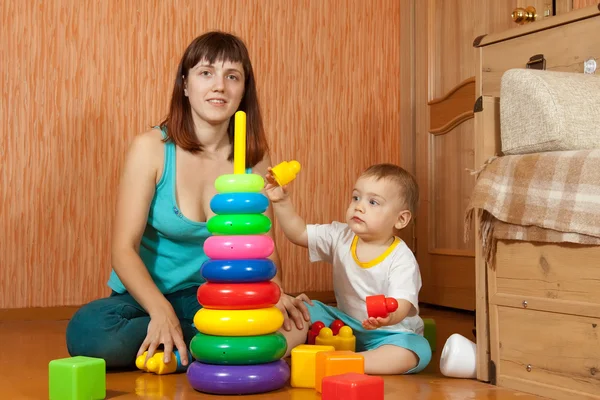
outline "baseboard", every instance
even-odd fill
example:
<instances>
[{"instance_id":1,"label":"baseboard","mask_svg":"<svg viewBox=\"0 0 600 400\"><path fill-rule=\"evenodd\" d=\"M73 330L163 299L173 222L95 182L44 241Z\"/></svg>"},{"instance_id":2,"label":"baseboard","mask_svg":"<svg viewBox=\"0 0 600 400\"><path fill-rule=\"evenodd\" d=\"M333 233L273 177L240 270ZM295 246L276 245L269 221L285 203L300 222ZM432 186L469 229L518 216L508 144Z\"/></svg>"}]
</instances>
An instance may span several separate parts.
<instances>
[{"instance_id":1,"label":"baseboard","mask_svg":"<svg viewBox=\"0 0 600 400\"><path fill-rule=\"evenodd\" d=\"M80 307L81 306L60 306L58 307L38 307L26 308L4 309L0 309L0 321L26 321L49 320L69 320Z\"/></svg>"}]
</instances>

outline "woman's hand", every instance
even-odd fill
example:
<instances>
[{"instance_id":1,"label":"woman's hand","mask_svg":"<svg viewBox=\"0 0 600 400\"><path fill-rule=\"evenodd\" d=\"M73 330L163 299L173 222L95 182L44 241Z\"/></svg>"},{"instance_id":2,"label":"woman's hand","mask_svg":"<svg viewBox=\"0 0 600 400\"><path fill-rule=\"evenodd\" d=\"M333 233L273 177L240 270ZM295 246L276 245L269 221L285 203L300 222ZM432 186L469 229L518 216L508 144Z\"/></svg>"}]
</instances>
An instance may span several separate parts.
<instances>
[{"instance_id":1,"label":"woman's hand","mask_svg":"<svg viewBox=\"0 0 600 400\"><path fill-rule=\"evenodd\" d=\"M181 361L184 366L188 365L188 351L183 338L183 334L178 317L172 309L161 311L151 315L151 319L147 331L147 335L138 352L138 357L148 350L146 360L152 357L159 345L163 344L164 348L164 356L163 360L166 364L170 361L173 354L174 345L179 352Z\"/></svg>"},{"instance_id":2,"label":"woman's hand","mask_svg":"<svg viewBox=\"0 0 600 400\"><path fill-rule=\"evenodd\" d=\"M310 322L310 314L304 302L305 301L312 305L313 305L312 301L303 293L296 297L295 298L282 292L280 299L276 306L283 313L284 319L283 327L286 331L290 331L292 327L290 319L291 318L299 330L303 329L304 325L304 321Z\"/></svg>"},{"instance_id":3,"label":"woman's hand","mask_svg":"<svg viewBox=\"0 0 600 400\"><path fill-rule=\"evenodd\" d=\"M288 192L286 186L280 186L275 180L271 172L270 166L267 171L268 171L265 177L266 182L265 189L265 193L266 195L272 203L277 203L284 200L288 198Z\"/></svg>"}]
</instances>

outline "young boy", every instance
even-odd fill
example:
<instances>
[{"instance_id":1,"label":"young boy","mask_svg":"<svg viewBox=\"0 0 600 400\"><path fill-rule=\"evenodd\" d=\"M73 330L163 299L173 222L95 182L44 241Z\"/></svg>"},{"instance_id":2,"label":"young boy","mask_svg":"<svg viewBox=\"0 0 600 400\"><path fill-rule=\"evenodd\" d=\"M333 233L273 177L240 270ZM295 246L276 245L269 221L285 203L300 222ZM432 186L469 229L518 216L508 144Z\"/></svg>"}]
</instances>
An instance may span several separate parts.
<instances>
[{"instance_id":1,"label":"young boy","mask_svg":"<svg viewBox=\"0 0 600 400\"><path fill-rule=\"evenodd\" d=\"M418 313L418 294L421 287L421 279L418 265L411 250L394 234L409 224L418 202L418 186L413 177L402 168L391 164L379 164L372 166L363 172L356 182L346 214L346 223L335 222L328 224L307 225L294 209L285 187L279 187L268 170L265 192L272 203L275 217L287 238L295 244L308 248L310 262L325 261L333 264L333 282L337 308L315 301L308 306L311 316L311 323L321 321L328 327L335 319L339 319L352 328L357 340L356 351L361 353L365 360L365 374L389 374L418 373L427 366L431 358L431 349L423 334L423 322ZM380 294L396 298L398 302L398 309L384 318L368 318L365 300L367 296ZM288 343L294 346L302 343Z\"/></svg>"}]
</instances>

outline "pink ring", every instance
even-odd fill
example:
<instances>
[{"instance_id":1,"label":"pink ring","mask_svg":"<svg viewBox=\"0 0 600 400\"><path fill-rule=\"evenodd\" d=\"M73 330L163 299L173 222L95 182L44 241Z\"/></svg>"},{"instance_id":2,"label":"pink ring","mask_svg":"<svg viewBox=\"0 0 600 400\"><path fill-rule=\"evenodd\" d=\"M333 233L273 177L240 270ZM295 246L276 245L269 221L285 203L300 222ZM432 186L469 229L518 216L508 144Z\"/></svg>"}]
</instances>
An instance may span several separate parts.
<instances>
[{"instance_id":1,"label":"pink ring","mask_svg":"<svg viewBox=\"0 0 600 400\"><path fill-rule=\"evenodd\" d=\"M232 259L250 259L267 258L274 252L274 243L271 237L267 235L232 235L230 236L212 236L207 239L204 244L204 249L207 256L212 259L219 259L223 260Z\"/></svg>"}]
</instances>

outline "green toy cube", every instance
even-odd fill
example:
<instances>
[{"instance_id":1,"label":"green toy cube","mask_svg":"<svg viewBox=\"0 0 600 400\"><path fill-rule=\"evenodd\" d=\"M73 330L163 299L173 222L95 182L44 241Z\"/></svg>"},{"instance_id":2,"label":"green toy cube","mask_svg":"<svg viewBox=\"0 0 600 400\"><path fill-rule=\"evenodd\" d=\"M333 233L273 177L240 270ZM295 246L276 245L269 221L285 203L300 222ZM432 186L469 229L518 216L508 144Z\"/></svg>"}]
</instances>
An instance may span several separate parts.
<instances>
[{"instance_id":1,"label":"green toy cube","mask_svg":"<svg viewBox=\"0 0 600 400\"><path fill-rule=\"evenodd\" d=\"M106 396L106 364L104 359L80 356L75 357L53 360L49 363L49 396L50 400L90 400L104 399Z\"/></svg>"},{"instance_id":2,"label":"green toy cube","mask_svg":"<svg viewBox=\"0 0 600 400\"><path fill-rule=\"evenodd\" d=\"M435 320L431 318L423 318L424 326L424 336L428 341L431 347L432 352L436 351L436 342L437 334Z\"/></svg>"}]
</instances>

